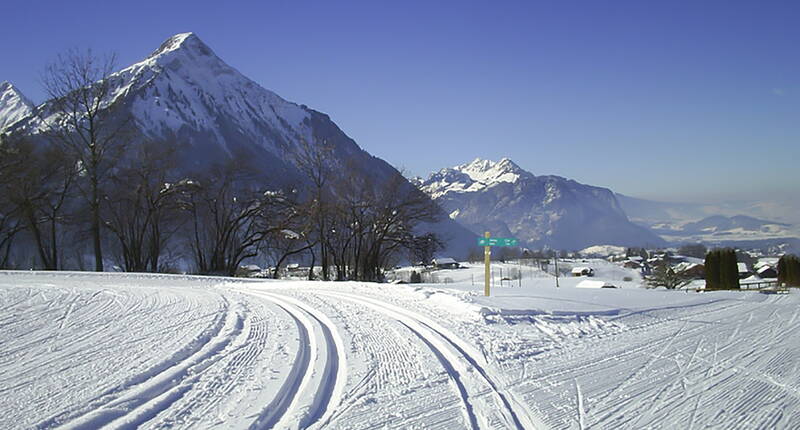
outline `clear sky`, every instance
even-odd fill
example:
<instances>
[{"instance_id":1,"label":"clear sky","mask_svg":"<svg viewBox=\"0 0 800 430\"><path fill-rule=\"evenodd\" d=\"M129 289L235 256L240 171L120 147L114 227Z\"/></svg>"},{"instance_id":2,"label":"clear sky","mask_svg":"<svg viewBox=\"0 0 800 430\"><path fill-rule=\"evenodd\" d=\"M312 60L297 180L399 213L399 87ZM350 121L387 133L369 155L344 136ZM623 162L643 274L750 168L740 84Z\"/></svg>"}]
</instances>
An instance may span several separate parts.
<instances>
[{"instance_id":1,"label":"clear sky","mask_svg":"<svg viewBox=\"0 0 800 430\"><path fill-rule=\"evenodd\" d=\"M800 1L530 1L512 2L490 1L301 1L192 2L32 1L5 0L0 10L2 53L0 80L9 80L36 102L42 101L39 73L58 53L72 47L91 47L97 52L116 52L122 67L142 59L172 34L193 31L231 66L285 98L326 113L367 151L414 175L426 176L431 171L481 158L498 159L506 155L534 174L556 174L630 195L665 200L704 201L778 196L800 198Z\"/></svg>"}]
</instances>

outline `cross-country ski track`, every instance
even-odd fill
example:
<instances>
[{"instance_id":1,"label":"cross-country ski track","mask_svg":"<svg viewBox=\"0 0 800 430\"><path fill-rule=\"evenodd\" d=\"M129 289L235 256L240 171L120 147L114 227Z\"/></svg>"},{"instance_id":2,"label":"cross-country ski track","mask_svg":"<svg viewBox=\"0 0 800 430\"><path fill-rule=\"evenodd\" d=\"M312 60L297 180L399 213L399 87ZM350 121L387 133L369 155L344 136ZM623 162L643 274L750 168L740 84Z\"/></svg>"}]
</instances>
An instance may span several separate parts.
<instances>
[{"instance_id":1,"label":"cross-country ski track","mask_svg":"<svg viewBox=\"0 0 800 430\"><path fill-rule=\"evenodd\" d=\"M659 428L795 428L800 425L800 301L797 291L782 296L745 292L692 293L642 290L581 290L568 285L556 290L543 282L496 289L490 299L470 284L416 286L366 283L253 280L173 275L30 272L0 272L0 424L9 429L184 428L303 429L432 428L436 429Z\"/></svg>"}]
</instances>

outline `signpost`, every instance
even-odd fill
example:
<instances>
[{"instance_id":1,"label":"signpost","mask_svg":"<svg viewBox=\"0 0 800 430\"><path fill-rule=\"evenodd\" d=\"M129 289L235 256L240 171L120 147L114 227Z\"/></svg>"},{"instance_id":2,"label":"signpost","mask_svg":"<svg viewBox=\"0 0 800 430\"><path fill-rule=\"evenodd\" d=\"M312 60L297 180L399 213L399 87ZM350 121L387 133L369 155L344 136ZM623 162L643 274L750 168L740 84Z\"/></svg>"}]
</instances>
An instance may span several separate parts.
<instances>
[{"instance_id":1,"label":"signpost","mask_svg":"<svg viewBox=\"0 0 800 430\"><path fill-rule=\"evenodd\" d=\"M490 275L491 271L490 267L491 247L494 246L518 246L518 239L514 238L491 238L489 232L485 232L484 238L478 237L478 246L484 246L485 266L485 296L490 296Z\"/></svg>"}]
</instances>

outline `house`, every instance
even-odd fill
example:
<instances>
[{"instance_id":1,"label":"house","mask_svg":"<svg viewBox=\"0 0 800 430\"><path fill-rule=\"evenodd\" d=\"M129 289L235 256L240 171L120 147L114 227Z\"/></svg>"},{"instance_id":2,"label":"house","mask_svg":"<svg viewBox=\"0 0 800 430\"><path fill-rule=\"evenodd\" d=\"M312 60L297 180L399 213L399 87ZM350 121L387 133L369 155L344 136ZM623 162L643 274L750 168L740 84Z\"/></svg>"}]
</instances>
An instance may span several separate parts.
<instances>
[{"instance_id":1,"label":"house","mask_svg":"<svg viewBox=\"0 0 800 430\"><path fill-rule=\"evenodd\" d=\"M747 266L747 264L743 262L738 262L737 265L738 269L738 273L739 279L743 279L751 275L751 273Z\"/></svg>"},{"instance_id":2,"label":"house","mask_svg":"<svg viewBox=\"0 0 800 430\"><path fill-rule=\"evenodd\" d=\"M764 278L777 278L778 274L776 269L768 265L762 265L756 272L759 277L763 279Z\"/></svg>"},{"instance_id":3,"label":"house","mask_svg":"<svg viewBox=\"0 0 800 430\"><path fill-rule=\"evenodd\" d=\"M236 272L236 277L258 277L262 274L262 270L259 266L251 264L252 265L244 265L240 266Z\"/></svg>"},{"instance_id":4,"label":"house","mask_svg":"<svg viewBox=\"0 0 800 430\"><path fill-rule=\"evenodd\" d=\"M576 277L583 276L587 276L589 277L594 276L594 272L592 268L581 266L577 267L574 267L571 271L572 276Z\"/></svg>"},{"instance_id":5,"label":"house","mask_svg":"<svg viewBox=\"0 0 800 430\"><path fill-rule=\"evenodd\" d=\"M448 258L437 258L433 260L433 265L438 269L458 269L460 266L458 262L451 258Z\"/></svg>"},{"instance_id":6,"label":"house","mask_svg":"<svg viewBox=\"0 0 800 430\"><path fill-rule=\"evenodd\" d=\"M692 279L705 279L704 265L696 263L684 262L676 265L673 269L675 273L679 274L684 277Z\"/></svg>"},{"instance_id":7,"label":"house","mask_svg":"<svg viewBox=\"0 0 800 430\"><path fill-rule=\"evenodd\" d=\"M605 281L597 281L585 280L580 282L576 286L576 288L617 288L616 286Z\"/></svg>"},{"instance_id":8,"label":"house","mask_svg":"<svg viewBox=\"0 0 800 430\"><path fill-rule=\"evenodd\" d=\"M631 269L640 269L642 266L641 262L632 259L627 261L623 262L623 267Z\"/></svg>"}]
</instances>

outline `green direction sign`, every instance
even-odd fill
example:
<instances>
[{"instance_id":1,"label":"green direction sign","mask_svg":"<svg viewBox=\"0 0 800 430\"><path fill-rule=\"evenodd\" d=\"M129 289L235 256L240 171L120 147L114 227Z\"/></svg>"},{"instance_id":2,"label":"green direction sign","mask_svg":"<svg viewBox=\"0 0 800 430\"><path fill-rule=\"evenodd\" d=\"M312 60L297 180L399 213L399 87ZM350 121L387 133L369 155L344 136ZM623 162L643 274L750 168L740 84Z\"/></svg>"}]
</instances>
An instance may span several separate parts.
<instances>
[{"instance_id":1,"label":"green direction sign","mask_svg":"<svg viewBox=\"0 0 800 430\"><path fill-rule=\"evenodd\" d=\"M478 246L518 246L518 239L514 238L493 238L478 237Z\"/></svg>"}]
</instances>

